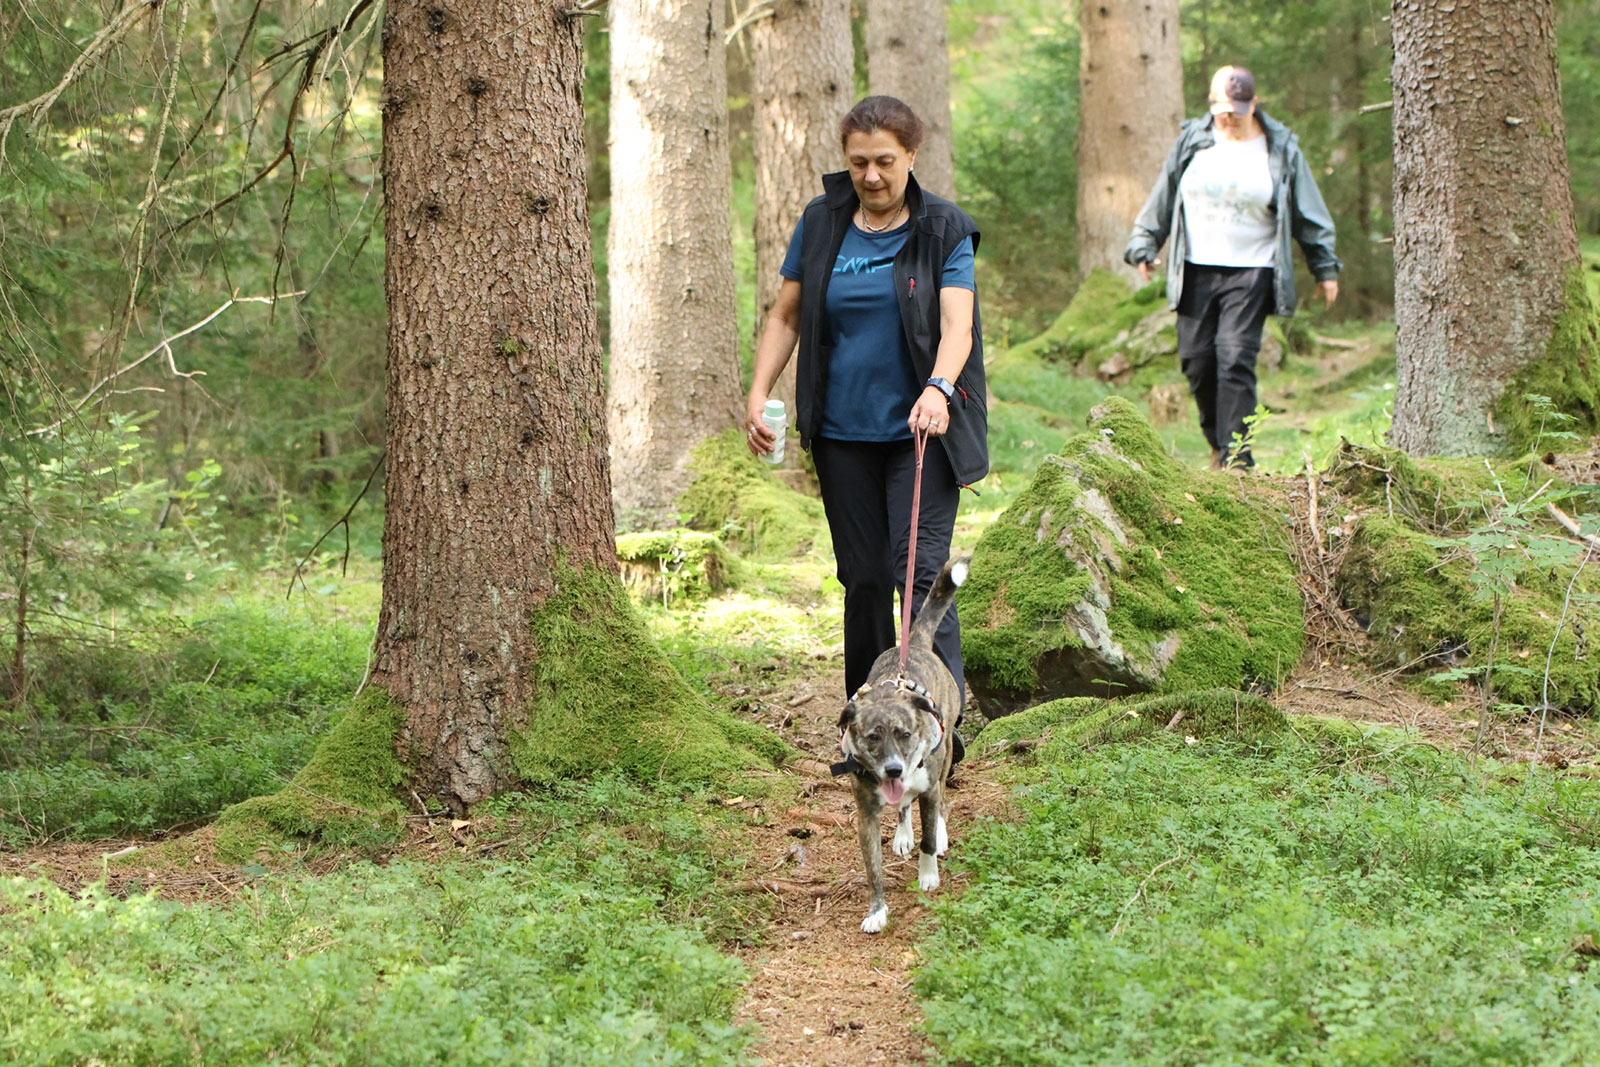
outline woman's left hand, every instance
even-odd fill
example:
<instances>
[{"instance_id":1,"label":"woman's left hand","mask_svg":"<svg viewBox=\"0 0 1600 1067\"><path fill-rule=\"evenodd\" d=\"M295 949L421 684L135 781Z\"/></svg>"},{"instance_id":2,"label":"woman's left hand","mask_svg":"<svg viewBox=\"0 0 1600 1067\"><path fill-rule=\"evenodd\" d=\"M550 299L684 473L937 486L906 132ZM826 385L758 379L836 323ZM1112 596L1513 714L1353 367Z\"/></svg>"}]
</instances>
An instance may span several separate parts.
<instances>
[{"instance_id":1,"label":"woman's left hand","mask_svg":"<svg viewBox=\"0 0 1600 1067\"><path fill-rule=\"evenodd\" d=\"M941 436L947 432L949 425L949 411L948 402L940 390L932 386L927 386L912 409L908 418L908 425L913 433L925 429L930 437Z\"/></svg>"}]
</instances>

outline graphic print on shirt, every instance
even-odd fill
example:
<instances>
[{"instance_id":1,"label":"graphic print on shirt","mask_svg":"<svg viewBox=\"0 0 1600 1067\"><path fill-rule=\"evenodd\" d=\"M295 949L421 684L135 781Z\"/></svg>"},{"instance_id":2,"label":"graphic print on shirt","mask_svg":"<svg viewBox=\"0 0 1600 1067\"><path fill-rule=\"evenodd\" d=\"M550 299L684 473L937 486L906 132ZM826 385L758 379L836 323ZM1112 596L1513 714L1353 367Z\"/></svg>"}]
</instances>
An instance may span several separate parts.
<instances>
[{"instance_id":1,"label":"graphic print on shirt","mask_svg":"<svg viewBox=\"0 0 1600 1067\"><path fill-rule=\"evenodd\" d=\"M1180 180L1180 194L1189 240L1186 259L1193 263L1234 267L1269 267L1274 265L1276 229L1273 207L1274 188L1265 136L1242 142L1219 140L1212 146L1196 153Z\"/></svg>"}]
</instances>

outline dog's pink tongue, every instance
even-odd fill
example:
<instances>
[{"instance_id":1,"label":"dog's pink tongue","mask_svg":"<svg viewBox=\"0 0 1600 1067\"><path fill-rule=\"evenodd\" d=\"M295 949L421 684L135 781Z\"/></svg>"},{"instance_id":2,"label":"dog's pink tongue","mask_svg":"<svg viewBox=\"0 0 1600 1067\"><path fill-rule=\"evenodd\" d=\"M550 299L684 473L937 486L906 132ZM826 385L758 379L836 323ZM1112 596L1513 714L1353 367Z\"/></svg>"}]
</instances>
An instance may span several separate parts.
<instances>
[{"instance_id":1,"label":"dog's pink tongue","mask_svg":"<svg viewBox=\"0 0 1600 1067\"><path fill-rule=\"evenodd\" d=\"M903 797L906 790L906 785L903 779L886 779L880 785L880 790L887 804L895 805L899 803Z\"/></svg>"}]
</instances>

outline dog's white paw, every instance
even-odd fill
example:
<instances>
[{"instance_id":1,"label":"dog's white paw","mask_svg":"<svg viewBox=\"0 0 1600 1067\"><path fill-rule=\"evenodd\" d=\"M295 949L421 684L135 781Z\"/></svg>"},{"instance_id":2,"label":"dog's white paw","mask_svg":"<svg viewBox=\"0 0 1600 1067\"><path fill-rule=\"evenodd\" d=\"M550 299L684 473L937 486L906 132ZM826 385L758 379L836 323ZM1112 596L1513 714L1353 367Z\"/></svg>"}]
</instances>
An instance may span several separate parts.
<instances>
[{"instance_id":1,"label":"dog's white paw","mask_svg":"<svg viewBox=\"0 0 1600 1067\"><path fill-rule=\"evenodd\" d=\"M930 892L937 889L940 884L940 879L936 857L923 853L919 853L918 869L919 873L918 888L924 892Z\"/></svg>"},{"instance_id":2,"label":"dog's white paw","mask_svg":"<svg viewBox=\"0 0 1600 1067\"><path fill-rule=\"evenodd\" d=\"M902 857L910 855L915 843L912 828L912 822L908 810L900 817L891 847L895 855Z\"/></svg>"},{"instance_id":3,"label":"dog's white paw","mask_svg":"<svg viewBox=\"0 0 1600 1067\"><path fill-rule=\"evenodd\" d=\"M936 826L936 856L943 856L946 852L948 848L948 839L947 835L946 822L943 816L938 816Z\"/></svg>"},{"instance_id":4,"label":"dog's white paw","mask_svg":"<svg viewBox=\"0 0 1600 1067\"><path fill-rule=\"evenodd\" d=\"M861 928L863 932L875 934L881 931L887 922L888 910L887 906L880 906L870 911L861 924ZM934 880L937 884L937 876Z\"/></svg>"}]
</instances>

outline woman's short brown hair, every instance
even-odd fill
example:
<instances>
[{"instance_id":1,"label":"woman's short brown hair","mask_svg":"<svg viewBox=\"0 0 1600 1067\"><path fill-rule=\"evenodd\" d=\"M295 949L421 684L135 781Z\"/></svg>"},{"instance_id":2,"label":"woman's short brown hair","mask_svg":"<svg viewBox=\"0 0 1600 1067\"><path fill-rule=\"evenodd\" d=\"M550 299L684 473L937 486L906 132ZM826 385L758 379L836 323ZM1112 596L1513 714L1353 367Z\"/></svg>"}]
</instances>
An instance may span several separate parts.
<instances>
[{"instance_id":1,"label":"woman's short brown hair","mask_svg":"<svg viewBox=\"0 0 1600 1067\"><path fill-rule=\"evenodd\" d=\"M846 146L849 137L854 131L870 134L881 128L890 132L905 150L912 151L919 147L923 137L924 124L906 103L892 96L876 95L862 99L840 120L839 129L842 149Z\"/></svg>"}]
</instances>

